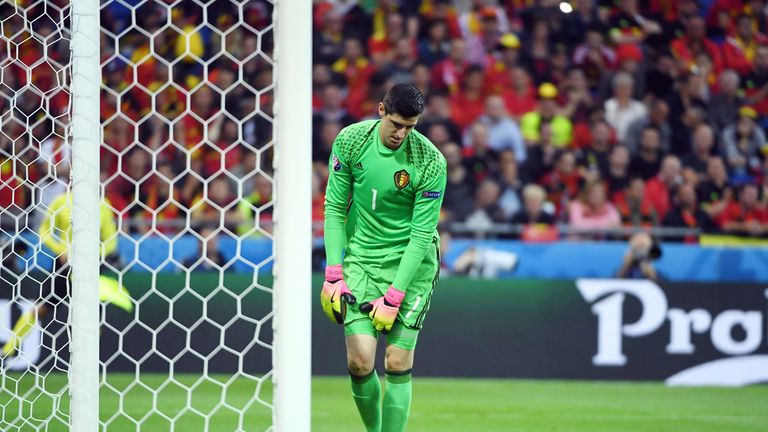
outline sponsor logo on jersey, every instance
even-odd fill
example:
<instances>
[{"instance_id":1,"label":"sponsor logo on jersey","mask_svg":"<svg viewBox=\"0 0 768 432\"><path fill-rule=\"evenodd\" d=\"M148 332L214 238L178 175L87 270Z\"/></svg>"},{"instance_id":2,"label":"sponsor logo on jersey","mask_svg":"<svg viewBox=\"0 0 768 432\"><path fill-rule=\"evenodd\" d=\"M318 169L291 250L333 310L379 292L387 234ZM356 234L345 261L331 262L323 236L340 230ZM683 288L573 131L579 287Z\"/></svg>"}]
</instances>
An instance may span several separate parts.
<instances>
[{"instance_id":1,"label":"sponsor logo on jersey","mask_svg":"<svg viewBox=\"0 0 768 432\"><path fill-rule=\"evenodd\" d=\"M342 169L342 165L338 157L334 154L332 156L332 167L333 171L339 171Z\"/></svg>"},{"instance_id":2,"label":"sponsor logo on jersey","mask_svg":"<svg viewBox=\"0 0 768 432\"><path fill-rule=\"evenodd\" d=\"M403 170L397 171L394 175L394 182L396 187L401 190L408 186L410 182L410 175L404 168Z\"/></svg>"},{"instance_id":3,"label":"sponsor logo on jersey","mask_svg":"<svg viewBox=\"0 0 768 432\"><path fill-rule=\"evenodd\" d=\"M430 198L435 199L439 198L441 194L440 191L425 191L422 193L422 197L425 198Z\"/></svg>"}]
</instances>

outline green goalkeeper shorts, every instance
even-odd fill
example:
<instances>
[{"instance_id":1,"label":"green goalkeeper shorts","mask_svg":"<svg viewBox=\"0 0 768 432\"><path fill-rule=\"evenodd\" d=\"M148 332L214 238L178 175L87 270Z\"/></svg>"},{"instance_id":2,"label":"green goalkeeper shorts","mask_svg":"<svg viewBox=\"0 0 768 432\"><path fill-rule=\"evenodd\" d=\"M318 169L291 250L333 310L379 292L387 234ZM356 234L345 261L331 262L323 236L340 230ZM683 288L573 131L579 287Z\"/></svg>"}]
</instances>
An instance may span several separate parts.
<instances>
[{"instance_id":1,"label":"green goalkeeper shorts","mask_svg":"<svg viewBox=\"0 0 768 432\"><path fill-rule=\"evenodd\" d=\"M410 284L405 290L405 297L399 311L397 319L391 331L387 334L388 342L404 349L414 349L416 340L429 308L434 288L438 280L440 266L439 241L436 237L431 244L426 255ZM368 334L374 337L379 336L368 315L359 311L360 305L374 300L384 295L392 282L399 266L402 253L388 255L381 263L363 265L355 263L344 264L344 278L357 300L356 304L348 307L345 322L345 335Z\"/></svg>"}]
</instances>

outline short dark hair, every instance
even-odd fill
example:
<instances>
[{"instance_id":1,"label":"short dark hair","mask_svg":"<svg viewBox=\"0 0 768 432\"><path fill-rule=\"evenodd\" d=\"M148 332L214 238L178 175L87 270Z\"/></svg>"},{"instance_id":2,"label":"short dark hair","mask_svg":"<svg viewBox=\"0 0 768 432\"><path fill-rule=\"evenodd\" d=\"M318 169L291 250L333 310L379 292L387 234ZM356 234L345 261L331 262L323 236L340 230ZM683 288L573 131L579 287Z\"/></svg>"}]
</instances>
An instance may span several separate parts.
<instances>
[{"instance_id":1,"label":"short dark hair","mask_svg":"<svg viewBox=\"0 0 768 432\"><path fill-rule=\"evenodd\" d=\"M396 114L406 118L416 117L422 113L424 109L424 98L422 94L415 85L407 83L401 83L393 86L386 94L383 101L385 114Z\"/></svg>"}]
</instances>

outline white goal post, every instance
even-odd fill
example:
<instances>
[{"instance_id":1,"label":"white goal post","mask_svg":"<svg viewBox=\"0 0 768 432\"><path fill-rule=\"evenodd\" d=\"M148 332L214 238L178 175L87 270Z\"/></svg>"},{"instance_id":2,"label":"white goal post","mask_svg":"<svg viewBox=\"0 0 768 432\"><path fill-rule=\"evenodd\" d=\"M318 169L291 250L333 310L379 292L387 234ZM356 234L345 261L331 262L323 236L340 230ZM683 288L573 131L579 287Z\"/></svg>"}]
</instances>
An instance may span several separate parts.
<instances>
[{"instance_id":1,"label":"white goal post","mask_svg":"<svg viewBox=\"0 0 768 432\"><path fill-rule=\"evenodd\" d=\"M280 1L277 6L277 40L276 49L277 71L276 136L277 140L276 165L277 197L286 197L277 201L276 240L276 276L274 301L275 321L275 346L273 363L275 370L275 424L278 431L310 431L311 379L311 252L312 231L311 196L311 42L311 2L302 0Z\"/></svg>"}]
</instances>

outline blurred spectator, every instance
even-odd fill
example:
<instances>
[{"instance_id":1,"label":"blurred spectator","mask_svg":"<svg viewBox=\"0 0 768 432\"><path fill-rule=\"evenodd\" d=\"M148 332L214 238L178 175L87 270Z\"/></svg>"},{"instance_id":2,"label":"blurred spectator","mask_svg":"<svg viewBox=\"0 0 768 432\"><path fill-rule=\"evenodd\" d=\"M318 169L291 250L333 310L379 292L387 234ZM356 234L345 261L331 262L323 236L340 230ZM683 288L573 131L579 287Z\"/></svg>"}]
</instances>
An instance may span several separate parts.
<instances>
[{"instance_id":1,"label":"blurred spectator","mask_svg":"<svg viewBox=\"0 0 768 432\"><path fill-rule=\"evenodd\" d=\"M589 113L592 112L595 105L587 82L584 73L581 69L573 69L568 71L567 80L564 84L563 89L567 99L566 104L561 110L561 114L569 118L575 123L584 123L588 122L590 118Z\"/></svg>"},{"instance_id":2,"label":"blurred spectator","mask_svg":"<svg viewBox=\"0 0 768 432\"><path fill-rule=\"evenodd\" d=\"M544 210L544 204L546 200L546 191L540 185L530 184L524 187L522 192L523 198L523 208L513 216L511 222L514 224L521 224L525 225L536 224L545 224L552 225L556 222L554 216Z\"/></svg>"},{"instance_id":3,"label":"blurred spectator","mask_svg":"<svg viewBox=\"0 0 768 432\"><path fill-rule=\"evenodd\" d=\"M531 182L539 182L542 178L554 165L558 151L553 144L553 137L551 123L541 123L538 142L527 142L527 156L526 160L521 167L521 177L526 183Z\"/></svg>"},{"instance_id":4,"label":"blurred spectator","mask_svg":"<svg viewBox=\"0 0 768 432\"><path fill-rule=\"evenodd\" d=\"M443 204L443 210L446 214L446 220L457 221L464 221L473 209L474 182L471 181L462 160L461 148L455 142L449 142L442 146L441 150L446 159L448 176L447 179L446 192Z\"/></svg>"},{"instance_id":5,"label":"blurred spectator","mask_svg":"<svg viewBox=\"0 0 768 432\"><path fill-rule=\"evenodd\" d=\"M639 176L645 180L649 179L658 173L662 157L661 143L659 130L652 126L647 126L641 130L638 153L632 158L630 166L630 173L634 176Z\"/></svg>"},{"instance_id":6,"label":"blurred spectator","mask_svg":"<svg viewBox=\"0 0 768 432\"><path fill-rule=\"evenodd\" d=\"M324 63L331 63L340 57L343 51L342 45L343 27L343 15L333 8L328 8L319 21L320 27L320 31L315 33L313 40L313 57L317 62Z\"/></svg>"},{"instance_id":7,"label":"blurred spectator","mask_svg":"<svg viewBox=\"0 0 768 432\"><path fill-rule=\"evenodd\" d=\"M237 231L237 227L242 221L242 216L237 210L236 204L237 200L227 177L221 175L212 179L209 184L204 190L204 192L194 197L190 209L195 220L203 225L214 229L220 226L224 227L233 233Z\"/></svg>"},{"instance_id":8,"label":"blurred spectator","mask_svg":"<svg viewBox=\"0 0 768 432\"><path fill-rule=\"evenodd\" d=\"M479 231L486 231L495 223L507 222L503 211L500 207L498 203L500 192L500 186L492 179L489 178L482 181L477 187L474 199L474 210L467 218L465 222L471 229Z\"/></svg>"},{"instance_id":9,"label":"blurred spectator","mask_svg":"<svg viewBox=\"0 0 768 432\"><path fill-rule=\"evenodd\" d=\"M701 207L713 220L717 220L719 216L726 207L733 197L733 191L728 182L728 174L723 159L717 156L709 158L707 166L707 175L706 179L698 183L696 189L697 199Z\"/></svg>"},{"instance_id":10,"label":"blurred spectator","mask_svg":"<svg viewBox=\"0 0 768 432\"><path fill-rule=\"evenodd\" d=\"M659 135L660 148L662 152L666 153L670 151L671 145L671 137L672 133L670 125L668 121L669 111L669 107L664 99L655 99L650 105L650 110L647 116L639 119L629 125L624 142L633 156L638 154L640 150L640 142L643 132L646 127L650 126L656 129Z\"/></svg>"},{"instance_id":11,"label":"blurred spectator","mask_svg":"<svg viewBox=\"0 0 768 432\"><path fill-rule=\"evenodd\" d=\"M644 16L641 11L637 0L622 0L617 3L618 11L612 15L610 22L610 34L613 41L616 45L635 44L640 43L650 36L662 33L662 27L656 22Z\"/></svg>"},{"instance_id":12,"label":"blurred spectator","mask_svg":"<svg viewBox=\"0 0 768 432\"><path fill-rule=\"evenodd\" d=\"M505 108L503 99L497 95L491 95L486 98L485 105L485 114L478 119L478 123L484 124L488 131L488 143L491 149L498 153L507 150L512 150L518 162L521 163L525 161L527 153L520 131L517 125L507 113ZM471 143L467 142L466 145Z\"/></svg>"},{"instance_id":13,"label":"blurred spectator","mask_svg":"<svg viewBox=\"0 0 768 432\"><path fill-rule=\"evenodd\" d=\"M555 214L559 216L567 207L570 201L578 195L581 184L581 177L577 168L576 158L572 152L568 151L561 151L557 157L554 169L549 172L541 179L540 183L547 191L549 201L554 204L556 210Z\"/></svg>"},{"instance_id":14,"label":"blurred spectator","mask_svg":"<svg viewBox=\"0 0 768 432\"><path fill-rule=\"evenodd\" d=\"M752 69L744 78L744 88L746 96L746 102L752 105L759 114L764 116L768 115L768 46L762 45L757 47Z\"/></svg>"},{"instance_id":15,"label":"blurred spectator","mask_svg":"<svg viewBox=\"0 0 768 432\"><path fill-rule=\"evenodd\" d=\"M470 65L466 60L466 43L461 39L453 39L450 44L450 49L448 57L434 66L432 70L432 89L446 91L451 94L458 93L465 69Z\"/></svg>"},{"instance_id":16,"label":"blurred spectator","mask_svg":"<svg viewBox=\"0 0 768 432\"><path fill-rule=\"evenodd\" d=\"M718 81L718 92L710 98L708 112L708 117L719 134L722 130L727 126L736 122L739 108L744 104L744 99L739 94L739 75L731 69L726 69L720 75Z\"/></svg>"},{"instance_id":17,"label":"blurred spectator","mask_svg":"<svg viewBox=\"0 0 768 432\"><path fill-rule=\"evenodd\" d=\"M538 19L532 24L528 39L524 42L524 51L526 55L526 61L528 70L532 73L533 79L536 85L541 85L548 81L550 77L550 61L552 57L553 46L550 37L550 29L548 23L542 19Z\"/></svg>"},{"instance_id":18,"label":"blurred spectator","mask_svg":"<svg viewBox=\"0 0 768 432\"><path fill-rule=\"evenodd\" d=\"M672 42L671 49L675 55L686 67L697 66L697 58L702 55L708 57L713 66L716 75L722 70L723 64L720 48L713 42L706 37L706 24L703 18L699 17L692 17L686 24L686 31L685 35L679 37Z\"/></svg>"},{"instance_id":19,"label":"blurred spectator","mask_svg":"<svg viewBox=\"0 0 768 432\"><path fill-rule=\"evenodd\" d=\"M706 120L706 112L708 92L708 87L699 69L695 69L686 73L676 81L677 90L667 97L670 110L669 120L672 131L670 151L677 155L685 154L690 148L690 130Z\"/></svg>"},{"instance_id":20,"label":"blurred spectator","mask_svg":"<svg viewBox=\"0 0 768 432\"><path fill-rule=\"evenodd\" d=\"M764 132L756 125L757 114L752 107L742 107L739 111L739 117L736 123L724 128L722 139L722 149L732 175L743 176L755 174L761 167L761 154L768 149Z\"/></svg>"},{"instance_id":21,"label":"blurred spectator","mask_svg":"<svg viewBox=\"0 0 768 432\"><path fill-rule=\"evenodd\" d=\"M578 156L579 165L583 168L592 179L607 178L609 169L609 157L611 150L611 138L612 130L608 123L604 120L597 120L592 123L592 140L589 146L579 151Z\"/></svg>"},{"instance_id":22,"label":"blurred spectator","mask_svg":"<svg viewBox=\"0 0 768 432\"><path fill-rule=\"evenodd\" d=\"M617 209L621 216L622 223L626 226L639 227L647 227L659 225L659 219L658 214L649 201L645 199L645 183L643 179L639 177L633 177L629 181L622 194L617 195L615 202Z\"/></svg>"},{"instance_id":23,"label":"blurred spectator","mask_svg":"<svg viewBox=\"0 0 768 432\"><path fill-rule=\"evenodd\" d=\"M520 42L517 36L511 33L507 33L500 37L495 51L495 55L490 56L486 70L485 85L486 92L489 94L500 94L513 86L512 69L519 66L520 62Z\"/></svg>"},{"instance_id":24,"label":"blurred spectator","mask_svg":"<svg viewBox=\"0 0 768 432\"><path fill-rule=\"evenodd\" d=\"M610 70L616 67L617 59L615 51L605 44L605 40L601 27L595 25L586 29L586 40L574 50L573 61L574 65L579 66L585 73L586 77L592 88L596 88L600 82L602 77Z\"/></svg>"},{"instance_id":25,"label":"blurred spectator","mask_svg":"<svg viewBox=\"0 0 768 432\"><path fill-rule=\"evenodd\" d=\"M607 200L605 187L603 183L598 181L593 181L585 184L582 190L580 198L571 202L568 209L569 224L575 228L583 228L606 229L621 227L621 219L619 213L615 207Z\"/></svg>"},{"instance_id":26,"label":"blurred spectator","mask_svg":"<svg viewBox=\"0 0 768 432\"><path fill-rule=\"evenodd\" d=\"M498 153L491 147L490 142L489 129L482 123L474 123L469 129L467 141L469 145L464 152L464 163L467 169L468 176L468 180L474 184L478 184L498 171Z\"/></svg>"},{"instance_id":27,"label":"blurred spectator","mask_svg":"<svg viewBox=\"0 0 768 432\"><path fill-rule=\"evenodd\" d=\"M347 111L343 106L344 100L344 96L340 87L332 83L328 83L322 91L322 106L313 112L312 127L316 142L320 139L319 134L326 123L337 123L344 127L356 121ZM315 143L315 148L319 148L319 143Z\"/></svg>"},{"instance_id":28,"label":"blurred spectator","mask_svg":"<svg viewBox=\"0 0 768 432\"><path fill-rule=\"evenodd\" d=\"M323 122L321 125L320 130L315 133L318 133L317 141L313 147L313 161L323 165L327 164L330 157L333 143L336 137L343 127L339 122Z\"/></svg>"},{"instance_id":29,"label":"blurred spectator","mask_svg":"<svg viewBox=\"0 0 768 432\"><path fill-rule=\"evenodd\" d=\"M483 5L477 8L473 8L468 10L460 16L460 24L464 38L467 42L468 52L468 60L473 63L479 64L484 61L486 52L494 48L497 42L503 33L507 31L507 23L506 16L503 9L498 6Z\"/></svg>"},{"instance_id":30,"label":"blurred spectator","mask_svg":"<svg viewBox=\"0 0 768 432\"><path fill-rule=\"evenodd\" d=\"M618 73L613 80L613 97L605 102L606 119L611 126L616 130L618 142L622 143L625 141L630 125L635 122L646 116L647 110L643 103L632 98L634 79L629 73Z\"/></svg>"},{"instance_id":31,"label":"blurred spectator","mask_svg":"<svg viewBox=\"0 0 768 432\"><path fill-rule=\"evenodd\" d=\"M659 274L653 264L662 254L661 250L657 242L647 233L637 233L630 238L628 250L624 256L621 266L617 272L616 277L630 279L646 279L658 282L659 278Z\"/></svg>"},{"instance_id":32,"label":"blurred spectator","mask_svg":"<svg viewBox=\"0 0 768 432\"><path fill-rule=\"evenodd\" d=\"M395 42L394 48L392 51L392 58L388 65L381 69L389 76L393 84L413 82L413 69L417 61L414 54L413 45L411 40L404 38Z\"/></svg>"},{"instance_id":33,"label":"blurred spectator","mask_svg":"<svg viewBox=\"0 0 768 432\"><path fill-rule=\"evenodd\" d=\"M616 145L611 149L608 161L608 166L607 171L603 177L607 185L610 199L614 201L616 195L622 193L629 183L630 179L629 167L630 161L630 155L628 149L622 145Z\"/></svg>"},{"instance_id":34,"label":"blurred spectator","mask_svg":"<svg viewBox=\"0 0 768 432\"><path fill-rule=\"evenodd\" d=\"M700 208L697 202L697 197L693 186L689 184L683 184L676 190L673 206L662 221L662 225L668 227L673 227L699 229L706 232L713 232L717 227L708 214ZM676 236L670 238L682 240L686 242L696 242L696 235L687 235L678 237Z\"/></svg>"},{"instance_id":35,"label":"blurred spectator","mask_svg":"<svg viewBox=\"0 0 768 432\"><path fill-rule=\"evenodd\" d=\"M521 129L524 139L530 143L536 143L541 141L541 127L543 123L549 125L552 136L552 145L559 147L564 147L570 144L572 137L572 125L569 119L561 115L557 114L557 103L556 99L558 95L557 87L550 83L544 83L539 86L538 97L539 102L536 110L530 112L524 115L521 120Z\"/></svg>"},{"instance_id":36,"label":"blurred spectator","mask_svg":"<svg viewBox=\"0 0 768 432\"><path fill-rule=\"evenodd\" d=\"M505 219L511 219L513 215L519 211L521 207L521 195L523 184L519 178L518 173L518 163L514 154L511 150L503 150L499 156L500 164L500 174L499 183L502 190L499 199L499 205L504 213Z\"/></svg>"},{"instance_id":37,"label":"blurred spectator","mask_svg":"<svg viewBox=\"0 0 768 432\"><path fill-rule=\"evenodd\" d=\"M434 20L428 23L427 32L427 37L421 40L419 44L419 61L424 62L429 68L444 60L449 52L450 46L448 35L448 28L446 22L442 20Z\"/></svg>"},{"instance_id":38,"label":"blurred spectator","mask_svg":"<svg viewBox=\"0 0 768 432\"><path fill-rule=\"evenodd\" d=\"M235 219L238 223L236 234L243 236L258 236L268 233L272 233L273 195L273 181L267 175L259 173L255 175L254 186L250 193L239 200L235 209L237 213Z\"/></svg>"},{"instance_id":39,"label":"blurred spectator","mask_svg":"<svg viewBox=\"0 0 768 432\"><path fill-rule=\"evenodd\" d=\"M747 236L762 236L768 232L768 210L759 206L758 187L753 184L746 184L741 187L738 196L738 201L732 201L720 215L719 220L723 230L728 233Z\"/></svg>"},{"instance_id":40,"label":"blurred spectator","mask_svg":"<svg viewBox=\"0 0 768 432\"><path fill-rule=\"evenodd\" d=\"M531 83L531 79L527 72L523 67L518 66L510 69L509 74L511 83L510 87L502 92L503 97L508 111L513 118L517 120L522 118L522 116L535 110L537 104L536 89Z\"/></svg>"},{"instance_id":41,"label":"blurred spectator","mask_svg":"<svg viewBox=\"0 0 768 432\"><path fill-rule=\"evenodd\" d=\"M758 46L765 46L768 42L768 38L764 35L756 31L753 27L752 18L748 15L743 14L737 17L735 30L731 36L727 37L723 46L723 54L725 67L733 69L740 74L744 75L748 74L751 70Z\"/></svg>"},{"instance_id":42,"label":"blurred spectator","mask_svg":"<svg viewBox=\"0 0 768 432\"><path fill-rule=\"evenodd\" d=\"M671 195L682 182L682 169L680 161L675 155L667 155L663 160L659 173L654 177L647 181L644 200L648 201L659 216L663 220L670 208L671 202Z\"/></svg>"},{"instance_id":43,"label":"blurred spectator","mask_svg":"<svg viewBox=\"0 0 768 432\"><path fill-rule=\"evenodd\" d=\"M483 114L484 108L483 77L483 73L482 68L476 65L467 67L463 76L461 89L453 94L450 99L451 115L452 120L461 131L467 127Z\"/></svg>"},{"instance_id":44,"label":"blurred spectator","mask_svg":"<svg viewBox=\"0 0 768 432\"><path fill-rule=\"evenodd\" d=\"M361 42L358 39L350 38L344 41L344 49L343 56L339 57L331 66L333 72L341 75L345 78L348 89L347 108L351 113L358 113L360 112L352 102L356 103L364 98L375 70L374 66L370 63L369 59L365 57Z\"/></svg>"},{"instance_id":45,"label":"blurred spectator","mask_svg":"<svg viewBox=\"0 0 768 432\"><path fill-rule=\"evenodd\" d=\"M710 126L706 124L702 124L692 131L692 147L690 152L683 156L682 161L682 165L693 170L699 177L703 177L706 173L709 160L712 154L715 142L714 132Z\"/></svg>"}]
</instances>

